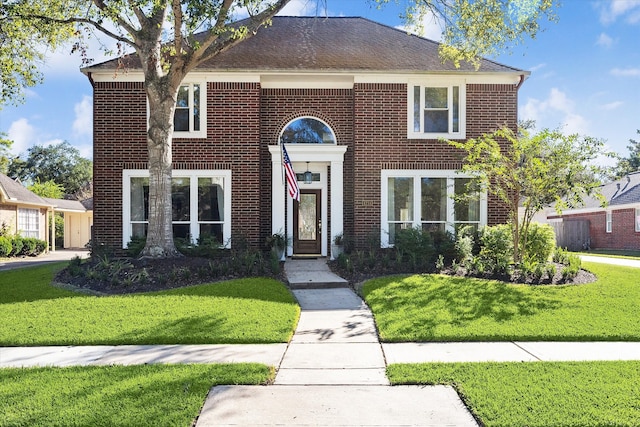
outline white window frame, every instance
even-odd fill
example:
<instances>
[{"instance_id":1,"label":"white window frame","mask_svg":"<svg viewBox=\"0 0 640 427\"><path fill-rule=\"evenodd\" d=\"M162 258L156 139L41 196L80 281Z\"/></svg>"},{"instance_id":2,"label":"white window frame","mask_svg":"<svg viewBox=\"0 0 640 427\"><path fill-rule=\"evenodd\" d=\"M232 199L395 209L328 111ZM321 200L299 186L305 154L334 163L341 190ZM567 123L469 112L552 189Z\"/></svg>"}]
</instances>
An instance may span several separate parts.
<instances>
[{"instance_id":1,"label":"white window frame","mask_svg":"<svg viewBox=\"0 0 640 427\"><path fill-rule=\"evenodd\" d=\"M185 79L180 86L189 86L189 108L190 112L189 117L190 127L190 131L173 131L173 137L177 139L184 138L207 138L207 119L206 114L207 110L206 93L206 89L207 85L205 81ZM194 126L193 119L194 98L193 85L200 85L200 131L193 131Z\"/></svg>"},{"instance_id":2,"label":"white window frame","mask_svg":"<svg viewBox=\"0 0 640 427\"><path fill-rule=\"evenodd\" d=\"M466 139L466 79L457 78L459 79L431 77L422 79L412 79L408 81L407 94L407 137L410 139L437 139L441 138L456 139ZM449 131L440 133L434 132L424 133L424 91L425 87L440 88L448 88ZM414 129L414 86L420 86L421 99L420 100L420 131L416 132ZM459 87L459 127L457 132L453 132L453 86Z\"/></svg>"},{"instance_id":3,"label":"white window frame","mask_svg":"<svg viewBox=\"0 0 640 427\"><path fill-rule=\"evenodd\" d=\"M605 227L606 229L606 233L612 233L612 222L613 224L612 215L612 211L606 211L605 218L606 223Z\"/></svg>"},{"instance_id":4,"label":"white window frame","mask_svg":"<svg viewBox=\"0 0 640 427\"><path fill-rule=\"evenodd\" d=\"M635 213L634 218L635 228L635 232L640 232L640 208L635 208L634 213Z\"/></svg>"},{"instance_id":5,"label":"white window frame","mask_svg":"<svg viewBox=\"0 0 640 427\"><path fill-rule=\"evenodd\" d=\"M31 208L18 208L18 228L19 232L22 237L31 238L40 238L40 210Z\"/></svg>"},{"instance_id":6,"label":"white window frame","mask_svg":"<svg viewBox=\"0 0 640 427\"><path fill-rule=\"evenodd\" d=\"M232 189L231 170L172 170L172 178L190 178L190 211L192 214L189 222L191 238L196 242L199 237L200 223L209 223L206 221L199 221L197 217L198 207L198 178L222 178L224 183L224 203L223 244L225 248L231 248L231 201ZM132 236L131 215L131 203L130 199L131 183L131 178L148 178L149 174L148 170L123 170L123 208L122 212L123 220L122 228L123 232L123 248L125 250ZM178 224L183 224L184 222L175 221Z\"/></svg>"},{"instance_id":7,"label":"white window frame","mask_svg":"<svg viewBox=\"0 0 640 427\"><path fill-rule=\"evenodd\" d=\"M388 182L389 178L413 178L413 219L410 221L413 228L421 228L423 223L421 213L421 178L447 178L447 216L445 226L445 230L452 233L455 231L454 204L453 196L455 187L455 179L466 178L473 178L472 175L461 173L455 170L382 170L381 175L381 247L393 247L389 242L388 196ZM480 192L480 216L479 227L486 226L488 213L487 210L487 192L484 190Z\"/></svg>"}]
</instances>

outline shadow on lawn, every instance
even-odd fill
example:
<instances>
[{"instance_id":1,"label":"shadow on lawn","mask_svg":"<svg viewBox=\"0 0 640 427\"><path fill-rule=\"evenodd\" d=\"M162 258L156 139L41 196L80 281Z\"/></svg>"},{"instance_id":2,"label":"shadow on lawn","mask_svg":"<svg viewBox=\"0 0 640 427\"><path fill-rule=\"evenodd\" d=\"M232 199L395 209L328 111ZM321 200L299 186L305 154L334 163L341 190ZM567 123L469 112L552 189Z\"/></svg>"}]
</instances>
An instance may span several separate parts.
<instances>
[{"instance_id":1,"label":"shadow on lawn","mask_svg":"<svg viewBox=\"0 0 640 427\"><path fill-rule=\"evenodd\" d=\"M420 330L429 335L439 326L446 324L462 327L484 318L497 322L505 322L519 316L531 316L543 311L553 310L563 306L562 300L555 298L548 292L538 292L528 286L507 284L503 282L436 275L420 275L401 278L379 288L379 292L371 292L368 301L376 313L397 313L404 318L392 327L394 335L407 336L414 335L416 330Z\"/></svg>"}]
</instances>

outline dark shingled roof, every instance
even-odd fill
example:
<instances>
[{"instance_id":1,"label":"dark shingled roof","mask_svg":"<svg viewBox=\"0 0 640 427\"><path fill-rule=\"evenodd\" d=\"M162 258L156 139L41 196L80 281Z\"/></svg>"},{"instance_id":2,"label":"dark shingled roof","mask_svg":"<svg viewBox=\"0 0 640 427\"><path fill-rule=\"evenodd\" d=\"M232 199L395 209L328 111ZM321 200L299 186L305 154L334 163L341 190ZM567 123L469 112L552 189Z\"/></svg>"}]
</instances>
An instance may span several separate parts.
<instances>
[{"instance_id":1,"label":"dark shingled roof","mask_svg":"<svg viewBox=\"0 0 640 427\"><path fill-rule=\"evenodd\" d=\"M610 207L618 206L627 204L640 203L640 171L628 175L615 181L604 184L599 189ZM593 209L594 208L601 208L601 203L596 197L585 197L584 204L581 208Z\"/></svg>"},{"instance_id":2,"label":"dark shingled roof","mask_svg":"<svg viewBox=\"0 0 640 427\"><path fill-rule=\"evenodd\" d=\"M19 202L27 204L46 206L51 205L49 203L29 190L18 182L3 174L0 174L0 187L3 192L11 202Z\"/></svg>"},{"instance_id":3,"label":"dark shingled roof","mask_svg":"<svg viewBox=\"0 0 640 427\"><path fill-rule=\"evenodd\" d=\"M197 70L228 71L281 71L308 72L312 71L395 72L477 72L471 64L463 63L457 70L451 62L443 63L438 54L439 43L363 18L353 17L273 17L273 25L261 29L252 37L199 66ZM481 58L480 72L529 73L524 71ZM112 60L83 70L87 72L103 69L114 69L118 61ZM139 68L139 63L133 54L126 65L131 68Z\"/></svg>"}]
</instances>

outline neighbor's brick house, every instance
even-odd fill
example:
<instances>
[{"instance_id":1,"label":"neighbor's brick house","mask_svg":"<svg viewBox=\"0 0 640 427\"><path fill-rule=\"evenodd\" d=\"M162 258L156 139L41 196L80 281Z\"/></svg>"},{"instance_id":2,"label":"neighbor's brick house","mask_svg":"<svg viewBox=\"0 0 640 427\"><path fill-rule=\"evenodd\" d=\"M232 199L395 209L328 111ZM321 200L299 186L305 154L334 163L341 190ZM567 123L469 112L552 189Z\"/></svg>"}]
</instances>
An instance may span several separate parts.
<instances>
[{"instance_id":1,"label":"neighbor's brick house","mask_svg":"<svg viewBox=\"0 0 640 427\"><path fill-rule=\"evenodd\" d=\"M579 208L564 210L560 216L552 209L547 210L547 220L558 230L565 224L575 221L586 223L587 232L576 236L566 236L567 246L571 244L576 237L582 238L572 249L579 250L587 248L596 249L629 249L640 250L640 172L635 172L617 180L603 185L599 189L607 204L606 208L601 206L601 201L595 197L585 197L584 205ZM565 246L564 242L558 243Z\"/></svg>"},{"instance_id":2,"label":"neighbor's brick house","mask_svg":"<svg viewBox=\"0 0 640 427\"><path fill-rule=\"evenodd\" d=\"M176 114L173 144L174 207L174 232L178 236L212 235L225 243L240 233L258 248L273 232L286 231L295 244L287 252L329 255L332 237L343 232L361 246L373 231L385 246L393 243L395 229L409 226L453 230L456 223L491 224L507 221L506 212L497 201L483 194L478 202L454 208L452 194L464 190L464 177L455 173L461 168L461 155L438 138L465 140L504 126L517 127L517 89L530 73L482 59L479 70L465 63L458 69L439 60L437 43L361 18L276 17L268 28L196 69L184 82ZM145 234L148 198L146 133L147 109L142 74L135 66L135 57L127 73L115 72L115 60L84 69L94 88L94 238L100 243L124 249L131 236ZM302 197L300 205L286 195L281 164L281 140L285 145L298 176ZM310 180L303 182L306 171Z\"/></svg>"}]
</instances>

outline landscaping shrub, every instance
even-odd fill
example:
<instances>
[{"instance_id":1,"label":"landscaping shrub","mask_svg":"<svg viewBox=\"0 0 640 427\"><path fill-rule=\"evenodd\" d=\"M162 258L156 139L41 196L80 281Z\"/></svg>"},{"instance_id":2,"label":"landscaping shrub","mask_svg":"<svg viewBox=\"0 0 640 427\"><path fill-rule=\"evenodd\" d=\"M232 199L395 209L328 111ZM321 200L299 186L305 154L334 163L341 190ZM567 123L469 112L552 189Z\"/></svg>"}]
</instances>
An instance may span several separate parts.
<instances>
[{"instance_id":1,"label":"landscaping shrub","mask_svg":"<svg viewBox=\"0 0 640 427\"><path fill-rule=\"evenodd\" d=\"M423 266L429 264L434 254L434 248L432 239L430 233L419 228L406 228L398 231L395 236L395 246L397 254L397 260L401 262L407 261L414 267Z\"/></svg>"},{"instance_id":2,"label":"landscaping shrub","mask_svg":"<svg viewBox=\"0 0 640 427\"><path fill-rule=\"evenodd\" d=\"M4 236L0 236L0 257L8 257L10 254L13 248L10 239Z\"/></svg>"},{"instance_id":3,"label":"landscaping shrub","mask_svg":"<svg viewBox=\"0 0 640 427\"><path fill-rule=\"evenodd\" d=\"M522 258L539 263L546 263L551 257L556 247L556 238L554 230L552 226L548 224L542 224L534 222L530 224L527 234L527 239Z\"/></svg>"},{"instance_id":4,"label":"landscaping shrub","mask_svg":"<svg viewBox=\"0 0 640 427\"><path fill-rule=\"evenodd\" d=\"M443 265L451 265L453 261L459 258L459 254L457 249L455 236L449 232L436 231L431 233L431 237L433 242L434 252L437 260L440 256L442 257L441 261Z\"/></svg>"},{"instance_id":5,"label":"landscaping shrub","mask_svg":"<svg viewBox=\"0 0 640 427\"><path fill-rule=\"evenodd\" d=\"M137 258L144 248L146 241L146 237L132 237L127 245L126 253L128 257Z\"/></svg>"},{"instance_id":6,"label":"landscaping shrub","mask_svg":"<svg viewBox=\"0 0 640 427\"><path fill-rule=\"evenodd\" d=\"M506 224L502 224L483 228L480 237L481 247L478 259L482 264L486 272L492 274L507 274L513 262L513 246L511 225Z\"/></svg>"},{"instance_id":7,"label":"landscaping shrub","mask_svg":"<svg viewBox=\"0 0 640 427\"><path fill-rule=\"evenodd\" d=\"M10 254L10 256L19 256L21 253L23 246L23 240L21 236L16 235L11 238L12 250Z\"/></svg>"},{"instance_id":8,"label":"landscaping shrub","mask_svg":"<svg viewBox=\"0 0 640 427\"><path fill-rule=\"evenodd\" d=\"M34 256L38 254L36 252L37 248L37 240L39 239L31 238L23 238L22 240L23 244L22 249L20 252L20 255L27 256Z\"/></svg>"}]
</instances>

